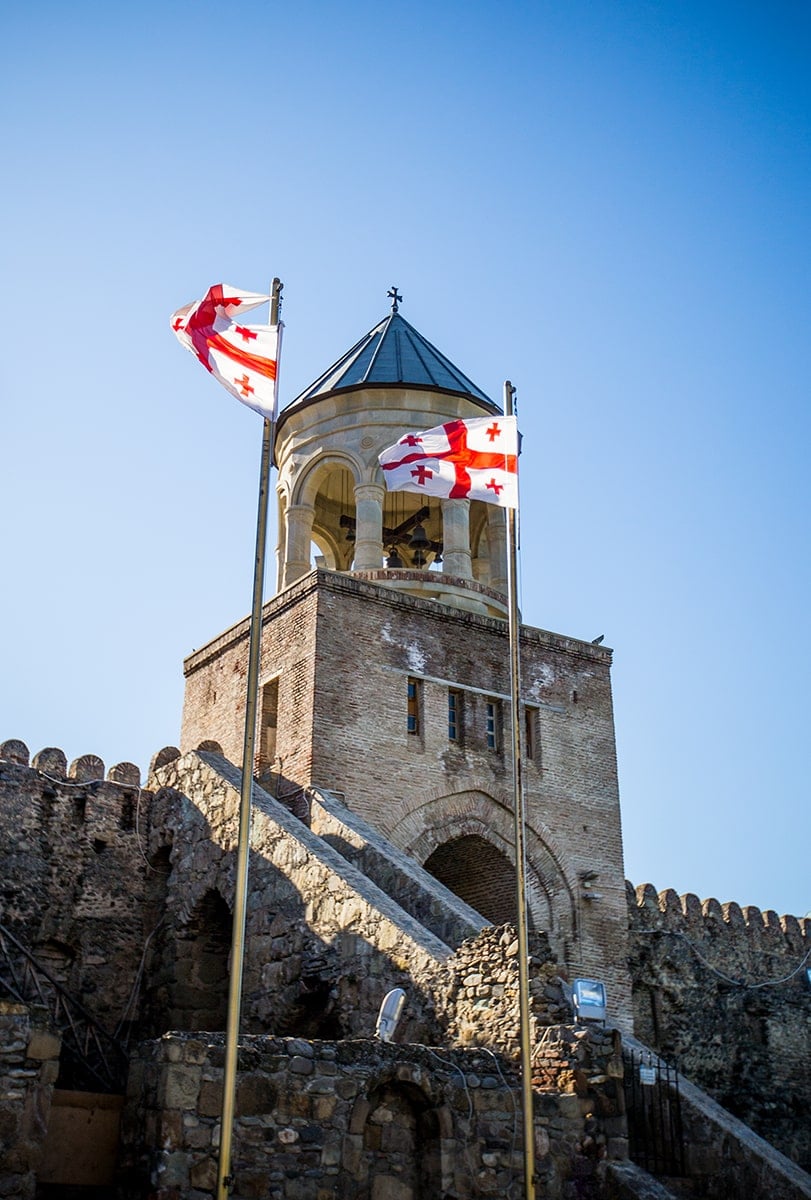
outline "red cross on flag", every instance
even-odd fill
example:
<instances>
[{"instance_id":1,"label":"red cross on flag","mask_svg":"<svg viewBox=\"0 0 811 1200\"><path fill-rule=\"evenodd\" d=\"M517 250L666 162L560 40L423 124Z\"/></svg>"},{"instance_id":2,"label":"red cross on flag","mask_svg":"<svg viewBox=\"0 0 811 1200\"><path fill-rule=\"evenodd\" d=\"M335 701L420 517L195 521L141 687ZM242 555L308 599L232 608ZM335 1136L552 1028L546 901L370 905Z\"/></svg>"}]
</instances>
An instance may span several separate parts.
<instances>
[{"instance_id":1,"label":"red cross on flag","mask_svg":"<svg viewBox=\"0 0 811 1200\"><path fill-rule=\"evenodd\" d=\"M186 305L171 315L171 327L180 341L225 388L250 408L271 420L275 420L277 408L277 379L282 325L244 325L234 319L268 301L268 296L239 290L223 283L210 288L203 299Z\"/></svg>"},{"instance_id":2,"label":"red cross on flag","mask_svg":"<svg viewBox=\"0 0 811 1200\"><path fill-rule=\"evenodd\" d=\"M378 457L388 489L412 491L445 498L467 498L511 508L518 507L517 467L518 443L517 419L514 415L452 421L420 433L409 433Z\"/></svg>"}]
</instances>

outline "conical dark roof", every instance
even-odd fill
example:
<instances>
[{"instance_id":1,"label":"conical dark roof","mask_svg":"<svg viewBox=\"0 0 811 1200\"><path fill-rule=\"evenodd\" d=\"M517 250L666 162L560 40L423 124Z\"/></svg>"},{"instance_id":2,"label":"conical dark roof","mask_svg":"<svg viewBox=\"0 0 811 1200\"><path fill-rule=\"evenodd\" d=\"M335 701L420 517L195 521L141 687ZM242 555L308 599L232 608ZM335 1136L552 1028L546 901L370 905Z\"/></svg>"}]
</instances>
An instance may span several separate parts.
<instances>
[{"instance_id":1,"label":"conical dark roof","mask_svg":"<svg viewBox=\"0 0 811 1200\"><path fill-rule=\"evenodd\" d=\"M389 386L398 384L465 395L483 404L489 410L498 408L483 392L398 313L392 312L370 331L286 407L291 408L332 392L368 386Z\"/></svg>"}]
</instances>

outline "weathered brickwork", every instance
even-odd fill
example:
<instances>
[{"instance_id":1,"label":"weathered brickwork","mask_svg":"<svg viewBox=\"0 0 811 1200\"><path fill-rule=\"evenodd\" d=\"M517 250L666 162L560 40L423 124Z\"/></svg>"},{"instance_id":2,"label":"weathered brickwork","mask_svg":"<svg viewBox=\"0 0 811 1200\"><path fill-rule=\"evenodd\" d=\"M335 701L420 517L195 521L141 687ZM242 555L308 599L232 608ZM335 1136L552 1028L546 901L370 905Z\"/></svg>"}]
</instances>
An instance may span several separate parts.
<instances>
[{"instance_id":1,"label":"weathered brickwork","mask_svg":"<svg viewBox=\"0 0 811 1200\"><path fill-rule=\"evenodd\" d=\"M439 848L473 837L485 840L494 850L490 892L506 898L484 917L500 921L511 887L511 861L514 841L506 707L509 677L506 623L333 572L317 571L298 581L265 607L262 685L279 673L276 747L280 774L264 786L282 797L297 796L312 783L343 796L351 809L424 865ZM549 933L554 948L573 974L601 975L609 984L613 1015L630 1026L630 987L626 971L624 882L608 650L527 627L522 630L523 699L531 708L531 757L526 760L528 891L534 926ZM242 677L248 652L243 627L237 627L188 660L183 749L214 738L232 760L239 760L242 732L234 717L236 694L222 691L222 680ZM459 693L459 737L449 740L448 691ZM408 733L408 681L416 688L416 732ZM282 698L289 690L302 696L288 712ZM309 704L313 715L308 725L299 714ZM488 719L495 745L488 747ZM285 662L294 678L285 679Z\"/></svg>"},{"instance_id":2,"label":"weathered brickwork","mask_svg":"<svg viewBox=\"0 0 811 1200\"><path fill-rule=\"evenodd\" d=\"M735 1115L807 1170L811 1167L811 1140L805 1115L811 1106L811 1083L807 1069L811 1032L811 995L804 968L811 963L811 922L712 899L701 901L694 895L679 896L671 889L657 893L649 883L628 891L636 1034Z\"/></svg>"}]
</instances>

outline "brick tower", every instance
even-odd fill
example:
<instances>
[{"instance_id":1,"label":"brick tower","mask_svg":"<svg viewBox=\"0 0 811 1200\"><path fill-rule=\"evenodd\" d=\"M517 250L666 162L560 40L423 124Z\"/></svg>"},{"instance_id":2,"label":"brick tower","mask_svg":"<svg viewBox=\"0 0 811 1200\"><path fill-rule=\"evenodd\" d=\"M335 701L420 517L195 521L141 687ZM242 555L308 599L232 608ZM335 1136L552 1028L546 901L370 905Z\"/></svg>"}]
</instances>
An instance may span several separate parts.
<instances>
[{"instance_id":1,"label":"brick tower","mask_svg":"<svg viewBox=\"0 0 811 1200\"><path fill-rule=\"evenodd\" d=\"M385 492L377 455L408 432L458 418L498 415L501 409L400 315L396 290L391 312L280 413L277 436L279 538L277 593L264 607L256 771L265 788L306 820L308 787L326 788L494 924L514 919L512 776L508 750L509 661L506 616L506 531L503 510L475 501ZM530 923L547 933L563 970L606 980L612 1018L630 1028L631 1006L627 962L627 922L610 675L610 649L523 625L521 641ZM187 658L182 749L215 740L233 762L240 762L248 647L247 618Z\"/></svg>"}]
</instances>

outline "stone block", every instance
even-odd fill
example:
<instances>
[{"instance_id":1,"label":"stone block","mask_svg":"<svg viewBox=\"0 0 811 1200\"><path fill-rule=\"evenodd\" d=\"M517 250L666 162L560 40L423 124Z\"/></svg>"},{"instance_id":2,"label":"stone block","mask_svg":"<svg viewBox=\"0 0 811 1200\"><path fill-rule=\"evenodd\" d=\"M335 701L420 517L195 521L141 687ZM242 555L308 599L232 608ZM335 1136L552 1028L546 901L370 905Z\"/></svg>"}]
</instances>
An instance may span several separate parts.
<instances>
[{"instance_id":1,"label":"stone block","mask_svg":"<svg viewBox=\"0 0 811 1200\"><path fill-rule=\"evenodd\" d=\"M61 1047L61 1038L57 1035L46 1031L36 1030L32 1032L26 1053L27 1059L43 1061L58 1058Z\"/></svg>"}]
</instances>

